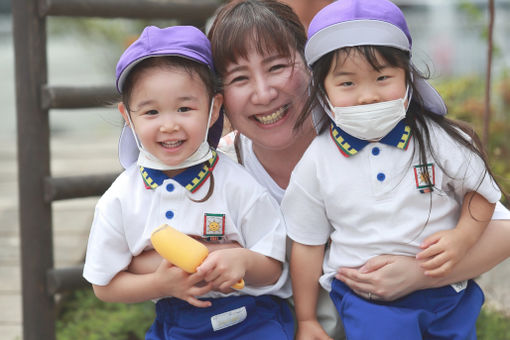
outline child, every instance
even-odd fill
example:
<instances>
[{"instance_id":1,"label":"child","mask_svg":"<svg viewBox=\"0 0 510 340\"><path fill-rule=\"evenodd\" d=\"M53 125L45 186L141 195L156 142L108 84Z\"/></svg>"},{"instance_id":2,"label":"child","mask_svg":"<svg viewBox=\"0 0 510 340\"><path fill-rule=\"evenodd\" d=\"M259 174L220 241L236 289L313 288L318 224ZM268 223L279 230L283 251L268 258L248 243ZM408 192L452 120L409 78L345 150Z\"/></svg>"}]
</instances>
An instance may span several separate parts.
<instances>
[{"instance_id":1,"label":"child","mask_svg":"<svg viewBox=\"0 0 510 340\"><path fill-rule=\"evenodd\" d=\"M304 121L313 109L322 105L329 118L294 170L282 203L289 236L293 241L291 257L291 273L298 325L297 339L308 339L325 336L314 315L316 296L319 282L330 294L343 321L347 339L476 339L475 324L483 299L483 293L473 280L455 285L417 291L393 302L370 301L375 292L354 292L334 277L339 267L359 267L372 257L382 254L417 255L428 275L444 276L475 242L489 221L501 193L494 181L479 148L473 145L467 129L445 118L446 108L440 96L411 65L411 39L404 16L397 6L387 0L339 0L321 10L311 22L304 56L313 72L312 94L300 121ZM325 253L324 245L331 239L330 247Z\"/></svg>"},{"instance_id":2,"label":"child","mask_svg":"<svg viewBox=\"0 0 510 340\"><path fill-rule=\"evenodd\" d=\"M289 269L282 267L285 257L285 226L278 205L260 185L238 165L215 152L207 142L208 130L218 117L223 98L216 91L209 40L202 32L192 26L178 26L162 29L151 26L145 28L141 35L122 55L117 66L117 88L122 95L122 101L118 107L126 123L119 145L121 163L126 169L98 201L90 234L83 276L91 283L98 298L112 302L137 302L164 297L156 303L156 320L147 334L147 339L213 339L244 338L293 339L293 317L285 300L291 293L282 289ZM133 257L152 247L150 237L152 231L165 223L208 244L212 251L195 273L189 274L163 260L156 271L150 274L133 274L125 270ZM246 285L241 291L229 288L243 277ZM139 150L139 155L131 151L135 142ZM241 247L232 247L237 242Z\"/></svg>"}]
</instances>

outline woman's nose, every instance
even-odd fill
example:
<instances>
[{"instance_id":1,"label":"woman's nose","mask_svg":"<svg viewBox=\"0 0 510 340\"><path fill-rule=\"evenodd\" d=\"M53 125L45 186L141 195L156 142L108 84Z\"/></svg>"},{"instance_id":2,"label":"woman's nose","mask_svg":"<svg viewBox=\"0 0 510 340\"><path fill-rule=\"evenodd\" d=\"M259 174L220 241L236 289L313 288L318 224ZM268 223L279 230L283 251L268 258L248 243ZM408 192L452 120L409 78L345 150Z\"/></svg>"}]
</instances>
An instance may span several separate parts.
<instances>
[{"instance_id":1,"label":"woman's nose","mask_svg":"<svg viewBox=\"0 0 510 340\"><path fill-rule=\"evenodd\" d=\"M277 95L277 91L275 87L271 85L268 79L264 77L256 77L254 81L254 86L253 90L252 99L255 104L263 105L268 104L274 99L275 99Z\"/></svg>"}]
</instances>

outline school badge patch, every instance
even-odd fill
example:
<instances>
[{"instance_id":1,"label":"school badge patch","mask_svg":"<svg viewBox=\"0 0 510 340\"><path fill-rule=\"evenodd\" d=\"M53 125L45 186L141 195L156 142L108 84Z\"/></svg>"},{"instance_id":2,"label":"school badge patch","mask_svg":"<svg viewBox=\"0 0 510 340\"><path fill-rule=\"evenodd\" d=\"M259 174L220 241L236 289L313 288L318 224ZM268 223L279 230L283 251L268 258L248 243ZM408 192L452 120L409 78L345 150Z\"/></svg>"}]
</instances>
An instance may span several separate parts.
<instances>
[{"instance_id":1,"label":"school badge patch","mask_svg":"<svg viewBox=\"0 0 510 340\"><path fill-rule=\"evenodd\" d=\"M427 193L432 191L435 184L435 171L434 164L430 163L429 164L417 165L414 166L414 171L416 186L416 188L420 190L421 193Z\"/></svg>"},{"instance_id":2,"label":"school badge patch","mask_svg":"<svg viewBox=\"0 0 510 340\"><path fill-rule=\"evenodd\" d=\"M217 241L223 239L225 230L225 214L220 214L204 213L204 228L202 237L208 241Z\"/></svg>"}]
</instances>

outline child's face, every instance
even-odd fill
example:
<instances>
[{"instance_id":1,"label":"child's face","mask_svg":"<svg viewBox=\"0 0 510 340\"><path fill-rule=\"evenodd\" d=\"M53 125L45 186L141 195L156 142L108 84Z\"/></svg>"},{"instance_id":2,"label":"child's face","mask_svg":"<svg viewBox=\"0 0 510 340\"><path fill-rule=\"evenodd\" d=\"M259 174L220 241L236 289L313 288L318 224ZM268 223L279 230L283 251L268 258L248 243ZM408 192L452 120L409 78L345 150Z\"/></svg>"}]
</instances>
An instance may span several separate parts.
<instances>
[{"instance_id":1,"label":"child's face","mask_svg":"<svg viewBox=\"0 0 510 340\"><path fill-rule=\"evenodd\" d=\"M162 162L168 165L177 165L181 163L194 153L204 140L206 131L209 127L207 123L210 103L208 94L205 86L198 75L189 73L184 70L177 68L170 69L161 67L154 67L143 71L137 78L131 93L130 104L131 110L130 114L134 129L143 147ZM217 119L222 100L221 95L216 96L210 126ZM121 103L119 109L127 122L127 111Z\"/></svg>"},{"instance_id":2,"label":"child's face","mask_svg":"<svg viewBox=\"0 0 510 340\"><path fill-rule=\"evenodd\" d=\"M348 56L340 53L333 60L329 72L324 81L324 88L332 105L336 107L341 107L362 105L394 100L405 97L406 87L406 79L404 69L391 66L376 51L376 56L379 63L384 66L378 71L373 68L363 55L356 51L352 51Z\"/></svg>"}]
</instances>

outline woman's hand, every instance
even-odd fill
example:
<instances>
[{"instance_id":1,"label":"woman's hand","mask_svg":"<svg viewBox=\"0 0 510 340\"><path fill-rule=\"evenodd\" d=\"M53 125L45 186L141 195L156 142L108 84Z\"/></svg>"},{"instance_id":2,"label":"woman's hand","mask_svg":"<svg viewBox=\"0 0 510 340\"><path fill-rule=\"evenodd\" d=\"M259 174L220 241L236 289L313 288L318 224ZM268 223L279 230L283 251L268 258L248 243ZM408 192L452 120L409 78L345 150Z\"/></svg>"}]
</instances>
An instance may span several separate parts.
<instances>
[{"instance_id":1,"label":"woman's hand","mask_svg":"<svg viewBox=\"0 0 510 340\"><path fill-rule=\"evenodd\" d=\"M386 255L382 255L369 259L362 267L356 268L339 268L336 278L343 282L359 295L363 297L378 300L391 301L399 298L417 290L426 288L433 285L433 278L425 276L419 261L412 257L408 256Z\"/></svg>"}]
</instances>

